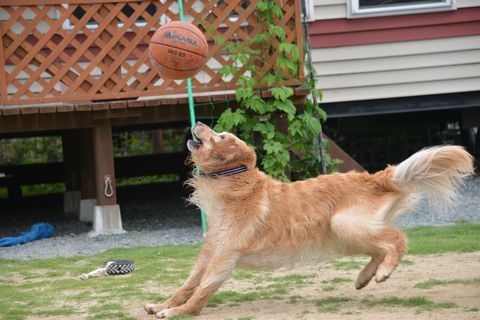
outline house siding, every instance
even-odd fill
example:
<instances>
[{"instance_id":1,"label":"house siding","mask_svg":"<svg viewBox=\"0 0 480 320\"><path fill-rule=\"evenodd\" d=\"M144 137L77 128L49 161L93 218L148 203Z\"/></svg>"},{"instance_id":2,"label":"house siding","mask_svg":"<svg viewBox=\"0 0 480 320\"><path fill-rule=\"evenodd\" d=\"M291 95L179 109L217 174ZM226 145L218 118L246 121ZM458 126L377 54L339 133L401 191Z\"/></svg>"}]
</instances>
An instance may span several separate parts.
<instances>
[{"instance_id":1,"label":"house siding","mask_svg":"<svg viewBox=\"0 0 480 320\"><path fill-rule=\"evenodd\" d=\"M480 90L480 1L458 0L458 9L454 11L356 19L346 19L346 0L317 0L315 4L317 20L309 24L312 52L312 60L316 75L318 88L323 91L323 102L334 102L366 100L473 91ZM323 9L340 11L341 6L344 13L333 18L324 14Z\"/></svg>"},{"instance_id":2,"label":"house siding","mask_svg":"<svg viewBox=\"0 0 480 320\"><path fill-rule=\"evenodd\" d=\"M460 92L480 90L480 36L467 36L442 39L436 39L350 46L313 49L311 54L316 73L318 88L322 90L324 95L323 102L353 101L360 100Z\"/></svg>"}]
</instances>

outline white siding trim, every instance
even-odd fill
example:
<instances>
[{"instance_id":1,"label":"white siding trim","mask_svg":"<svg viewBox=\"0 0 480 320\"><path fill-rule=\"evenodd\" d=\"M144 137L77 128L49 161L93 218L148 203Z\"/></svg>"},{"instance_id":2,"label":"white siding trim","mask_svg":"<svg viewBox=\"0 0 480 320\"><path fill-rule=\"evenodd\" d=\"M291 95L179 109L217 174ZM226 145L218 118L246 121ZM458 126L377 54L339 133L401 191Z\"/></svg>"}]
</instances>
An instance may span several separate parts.
<instances>
[{"instance_id":1,"label":"white siding trim","mask_svg":"<svg viewBox=\"0 0 480 320\"><path fill-rule=\"evenodd\" d=\"M322 90L323 94L323 98L322 103L349 101L353 101L400 97L417 96L421 95L438 94L464 92L480 90L480 82L478 78L470 78L468 79L451 80L437 81L433 81L421 83L407 83L398 85L372 86L343 89Z\"/></svg>"}]
</instances>

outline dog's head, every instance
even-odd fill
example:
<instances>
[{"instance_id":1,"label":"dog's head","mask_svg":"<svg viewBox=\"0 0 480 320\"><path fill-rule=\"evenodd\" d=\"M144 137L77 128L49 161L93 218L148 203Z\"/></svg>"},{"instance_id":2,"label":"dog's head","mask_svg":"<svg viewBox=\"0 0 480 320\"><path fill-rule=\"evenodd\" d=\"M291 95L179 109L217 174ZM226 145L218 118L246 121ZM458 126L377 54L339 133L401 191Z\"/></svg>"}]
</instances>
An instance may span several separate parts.
<instances>
[{"instance_id":1,"label":"dog's head","mask_svg":"<svg viewBox=\"0 0 480 320\"><path fill-rule=\"evenodd\" d=\"M187 145L194 163L200 167L203 172L213 172L245 165L250 168L254 167L256 162L256 155L253 149L240 139L233 134L225 132L219 133L214 131L206 125L198 121L191 130L192 134L198 141L188 140Z\"/></svg>"}]
</instances>

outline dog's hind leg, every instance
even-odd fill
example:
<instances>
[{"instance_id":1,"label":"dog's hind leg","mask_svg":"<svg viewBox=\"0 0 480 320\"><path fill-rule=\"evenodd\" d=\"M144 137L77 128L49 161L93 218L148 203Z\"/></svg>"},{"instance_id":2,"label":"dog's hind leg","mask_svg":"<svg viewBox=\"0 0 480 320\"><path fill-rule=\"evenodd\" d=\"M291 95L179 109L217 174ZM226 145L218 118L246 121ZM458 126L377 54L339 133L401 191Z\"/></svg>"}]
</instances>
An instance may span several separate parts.
<instances>
[{"instance_id":1,"label":"dog's hind leg","mask_svg":"<svg viewBox=\"0 0 480 320\"><path fill-rule=\"evenodd\" d=\"M356 289L359 290L367 286L370 281L376 273L379 265L383 261L384 255L380 254L373 254L371 259L369 263L365 266L359 274L356 280L355 285Z\"/></svg>"},{"instance_id":2,"label":"dog's hind leg","mask_svg":"<svg viewBox=\"0 0 480 320\"><path fill-rule=\"evenodd\" d=\"M338 213L333 217L331 226L334 234L338 237L343 253L347 255L366 254L373 258L370 262L360 273L356 282L356 288L361 289L367 285L374 275L377 282L385 281L390 275L398 264L403 255L407 249L404 235L393 227L385 226L382 220L377 220L370 214L351 210Z\"/></svg>"},{"instance_id":3,"label":"dog's hind leg","mask_svg":"<svg viewBox=\"0 0 480 320\"><path fill-rule=\"evenodd\" d=\"M198 286L205 272L207 266L210 259L211 254L211 250L206 242L205 243L199 256L189 276L183 285L177 290L173 296L164 302L157 304L145 304L144 309L148 312L146 313L155 314L163 310L179 306L185 303L192 295L195 290Z\"/></svg>"},{"instance_id":4,"label":"dog's hind leg","mask_svg":"<svg viewBox=\"0 0 480 320\"><path fill-rule=\"evenodd\" d=\"M408 248L406 243L406 239L405 235L398 230L394 228L384 228L381 233L378 234L376 238L380 245L379 247L382 249L385 254L383 261L379 265L375 275L376 282L382 282L388 279L399 263L401 259L406 252Z\"/></svg>"}]
</instances>

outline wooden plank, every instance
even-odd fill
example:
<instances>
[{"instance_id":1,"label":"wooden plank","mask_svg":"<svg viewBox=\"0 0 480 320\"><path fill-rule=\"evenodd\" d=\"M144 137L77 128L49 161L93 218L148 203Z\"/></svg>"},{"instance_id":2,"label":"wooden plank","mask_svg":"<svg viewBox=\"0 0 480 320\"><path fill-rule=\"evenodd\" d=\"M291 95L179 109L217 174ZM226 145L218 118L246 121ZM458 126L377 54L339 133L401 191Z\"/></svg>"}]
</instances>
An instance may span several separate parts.
<instances>
[{"instance_id":1,"label":"wooden plank","mask_svg":"<svg viewBox=\"0 0 480 320\"><path fill-rule=\"evenodd\" d=\"M204 96L198 96L194 97L194 102L203 103L212 101L211 100L211 96L206 95Z\"/></svg>"},{"instance_id":2,"label":"wooden plank","mask_svg":"<svg viewBox=\"0 0 480 320\"><path fill-rule=\"evenodd\" d=\"M127 108L127 101L115 101L110 103L110 109L123 109Z\"/></svg>"},{"instance_id":3,"label":"wooden plank","mask_svg":"<svg viewBox=\"0 0 480 320\"><path fill-rule=\"evenodd\" d=\"M91 111L92 109L92 103L90 102L85 102L81 103L74 103L75 112L76 111L82 112L87 111Z\"/></svg>"},{"instance_id":4,"label":"wooden plank","mask_svg":"<svg viewBox=\"0 0 480 320\"><path fill-rule=\"evenodd\" d=\"M6 98L8 97L7 84L6 77L7 75L5 71L5 62L4 51L3 36L4 32L2 28L2 23L0 23L0 70L3 70L0 74L0 106L6 104L8 99Z\"/></svg>"},{"instance_id":5,"label":"wooden plank","mask_svg":"<svg viewBox=\"0 0 480 320\"><path fill-rule=\"evenodd\" d=\"M65 105L61 105L57 106L57 112L71 112L75 110L73 105L67 104L63 104Z\"/></svg>"},{"instance_id":6,"label":"wooden plank","mask_svg":"<svg viewBox=\"0 0 480 320\"><path fill-rule=\"evenodd\" d=\"M21 114L32 114L39 113L39 109L38 106L29 106L25 107L22 107L20 108Z\"/></svg>"},{"instance_id":7,"label":"wooden plank","mask_svg":"<svg viewBox=\"0 0 480 320\"><path fill-rule=\"evenodd\" d=\"M174 105L178 104L178 99L176 98L165 98L161 100L161 104L164 105Z\"/></svg>"},{"instance_id":8,"label":"wooden plank","mask_svg":"<svg viewBox=\"0 0 480 320\"><path fill-rule=\"evenodd\" d=\"M101 103L96 103L92 104L92 108L94 111L103 110L108 110L109 108L109 103L105 102Z\"/></svg>"},{"instance_id":9,"label":"wooden plank","mask_svg":"<svg viewBox=\"0 0 480 320\"><path fill-rule=\"evenodd\" d=\"M156 107L162 105L162 99L147 99L149 100L145 100L145 106L148 107Z\"/></svg>"},{"instance_id":10,"label":"wooden plank","mask_svg":"<svg viewBox=\"0 0 480 320\"><path fill-rule=\"evenodd\" d=\"M145 101L143 100L130 100L127 102L127 106L130 108L140 108L145 107Z\"/></svg>"},{"instance_id":11,"label":"wooden plank","mask_svg":"<svg viewBox=\"0 0 480 320\"><path fill-rule=\"evenodd\" d=\"M42 113L56 113L57 111L57 107L54 105L47 105L43 106L39 106L39 112Z\"/></svg>"},{"instance_id":12,"label":"wooden plank","mask_svg":"<svg viewBox=\"0 0 480 320\"><path fill-rule=\"evenodd\" d=\"M2 115L6 116L19 115L20 115L20 107L11 107L5 108L7 107L3 107L1 108L0 108L2 112Z\"/></svg>"},{"instance_id":13,"label":"wooden plank","mask_svg":"<svg viewBox=\"0 0 480 320\"><path fill-rule=\"evenodd\" d=\"M328 140L329 144L329 148L330 156L335 159L339 159L344 162L337 166L338 171L341 172L355 171L362 172L366 170L356 161L332 140L328 136L323 136Z\"/></svg>"}]
</instances>

